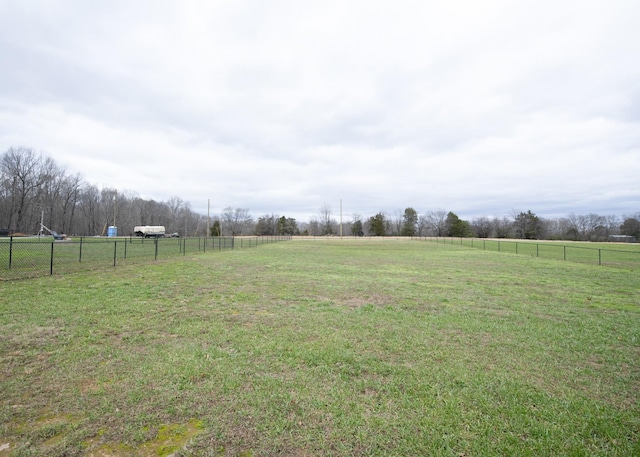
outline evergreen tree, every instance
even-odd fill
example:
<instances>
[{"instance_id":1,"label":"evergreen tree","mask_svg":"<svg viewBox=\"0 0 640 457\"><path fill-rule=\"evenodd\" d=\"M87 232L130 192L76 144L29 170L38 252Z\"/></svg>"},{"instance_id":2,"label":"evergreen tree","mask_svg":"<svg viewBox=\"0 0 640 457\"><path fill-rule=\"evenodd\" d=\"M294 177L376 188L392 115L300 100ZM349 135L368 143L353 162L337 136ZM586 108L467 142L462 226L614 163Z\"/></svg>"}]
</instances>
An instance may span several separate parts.
<instances>
[{"instance_id":1,"label":"evergreen tree","mask_svg":"<svg viewBox=\"0 0 640 457\"><path fill-rule=\"evenodd\" d=\"M455 237L467 237L472 235L472 230L470 225L468 221L462 220L453 212L449 212L446 219L445 224L445 230L446 236Z\"/></svg>"},{"instance_id":2,"label":"evergreen tree","mask_svg":"<svg viewBox=\"0 0 640 457\"><path fill-rule=\"evenodd\" d=\"M287 218L283 216L278 219L278 224L277 235L299 235L299 230L295 218Z\"/></svg>"},{"instance_id":3,"label":"evergreen tree","mask_svg":"<svg viewBox=\"0 0 640 457\"><path fill-rule=\"evenodd\" d=\"M353 222L351 227L351 231L353 236L360 237L364 236L363 224L361 220L358 219Z\"/></svg>"},{"instance_id":4,"label":"evergreen tree","mask_svg":"<svg viewBox=\"0 0 640 457\"><path fill-rule=\"evenodd\" d=\"M620 233L629 236L633 236L640 240L640 221L635 218L631 217L626 219L620 227Z\"/></svg>"},{"instance_id":5,"label":"evergreen tree","mask_svg":"<svg viewBox=\"0 0 640 457\"><path fill-rule=\"evenodd\" d=\"M221 236L221 225L219 220L215 220L211 228L210 229L210 236L214 237L219 236Z\"/></svg>"},{"instance_id":6,"label":"evergreen tree","mask_svg":"<svg viewBox=\"0 0 640 457\"><path fill-rule=\"evenodd\" d=\"M418 215L415 209L410 207L405 209L403 217L403 223L400 235L403 236L415 236L416 232L418 220Z\"/></svg>"},{"instance_id":7,"label":"evergreen tree","mask_svg":"<svg viewBox=\"0 0 640 457\"><path fill-rule=\"evenodd\" d=\"M374 236L386 236L386 230L387 222L385 217L383 213L379 213L369 219L370 230L370 234Z\"/></svg>"},{"instance_id":8,"label":"evergreen tree","mask_svg":"<svg viewBox=\"0 0 640 457\"><path fill-rule=\"evenodd\" d=\"M277 229L276 225L278 220L276 215L266 215L258 218L256 225L255 230L256 235L261 236L268 236L275 235Z\"/></svg>"},{"instance_id":9,"label":"evergreen tree","mask_svg":"<svg viewBox=\"0 0 640 457\"><path fill-rule=\"evenodd\" d=\"M541 236L543 228L542 221L529 209L526 213L521 212L515 216L514 225L516 238L527 239L539 239Z\"/></svg>"}]
</instances>

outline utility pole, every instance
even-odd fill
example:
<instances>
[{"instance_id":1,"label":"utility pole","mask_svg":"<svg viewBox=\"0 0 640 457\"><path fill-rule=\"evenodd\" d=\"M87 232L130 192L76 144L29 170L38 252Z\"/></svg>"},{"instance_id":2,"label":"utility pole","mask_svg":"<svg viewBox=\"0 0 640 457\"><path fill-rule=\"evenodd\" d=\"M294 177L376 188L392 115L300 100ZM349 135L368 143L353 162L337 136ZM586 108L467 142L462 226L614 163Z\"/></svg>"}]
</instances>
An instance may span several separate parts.
<instances>
[{"instance_id":1,"label":"utility pole","mask_svg":"<svg viewBox=\"0 0 640 457\"><path fill-rule=\"evenodd\" d=\"M340 199L340 237L342 241L343 232L343 228L342 211L342 199Z\"/></svg>"}]
</instances>

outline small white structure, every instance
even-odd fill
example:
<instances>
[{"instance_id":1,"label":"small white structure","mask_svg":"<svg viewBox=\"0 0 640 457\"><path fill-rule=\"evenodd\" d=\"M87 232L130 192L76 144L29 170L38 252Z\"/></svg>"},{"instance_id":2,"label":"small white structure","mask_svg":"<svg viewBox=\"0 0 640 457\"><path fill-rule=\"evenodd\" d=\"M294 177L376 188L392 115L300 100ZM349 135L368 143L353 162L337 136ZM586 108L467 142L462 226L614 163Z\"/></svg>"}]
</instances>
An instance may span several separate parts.
<instances>
[{"instance_id":1,"label":"small white structure","mask_svg":"<svg viewBox=\"0 0 640 457\"><path fill-rule=\"evenodd\" d=\"M625 235L610 235L608 239L608 241L613 242L620 242L635 243L637 239L633 236Z\"/></svg>"}]
</instances>

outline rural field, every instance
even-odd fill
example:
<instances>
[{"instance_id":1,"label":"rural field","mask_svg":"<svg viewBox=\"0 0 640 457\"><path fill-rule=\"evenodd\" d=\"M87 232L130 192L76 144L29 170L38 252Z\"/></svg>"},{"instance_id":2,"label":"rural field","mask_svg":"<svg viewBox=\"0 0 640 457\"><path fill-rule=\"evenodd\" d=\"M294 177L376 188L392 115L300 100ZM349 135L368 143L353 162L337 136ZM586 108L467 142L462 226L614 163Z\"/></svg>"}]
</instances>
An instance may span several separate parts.
<instances>
[{"instance_id":1,"label":"rural field","mask_svg":"<svg viewBox=\"0 0 640 457\"><path fill-rule=\"evenodd\" d=\"M640 453L640 269L603 266L492 251L457 245L403 240L327 240L293 240L256 247L182 256L167 260L0 283L0 456L317 456L630 456Z\"/></svg>"}]
</instances>

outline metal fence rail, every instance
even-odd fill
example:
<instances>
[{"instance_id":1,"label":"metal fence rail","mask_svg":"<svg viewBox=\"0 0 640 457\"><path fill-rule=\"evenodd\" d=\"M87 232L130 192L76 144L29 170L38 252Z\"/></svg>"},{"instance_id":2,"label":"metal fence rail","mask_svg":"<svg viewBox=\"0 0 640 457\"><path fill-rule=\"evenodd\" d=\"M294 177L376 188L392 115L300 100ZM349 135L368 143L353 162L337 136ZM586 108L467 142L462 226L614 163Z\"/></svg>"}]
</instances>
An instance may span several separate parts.
<instances>
[{"instance_id":1,"label":"metal fence rail","mask_svg":"<svg viewBox=\"0 0 640 457\"><path fill-rule=\"evenodd\" d=\"M634 269L640 268L640 246L635 245L629 249L610 249L598 247L592 247L551 242L523 241L500 239L457 238L447 237L414 237L413 239L428 241L439 243L459 245L487 250L559 260Z\"/></svg>"},{"instance_id":2,"label":"metal fence rail","mask_svg":"<svg viewBox=\"0 0 640 457\"><path fill-rule=\"evenodd\" d=\"M289 240L291 236L256 236L252 237L149 238L105 238L83 237L62 241L56 241L50 238L26 238L22 237L0 238L0 280L20 279L47 275L71 273L89 269L101 268L136 262L147 262L196 252L207 253L231 249L256 247L263 244Z\"/></svg>"}]
</instances>

